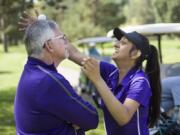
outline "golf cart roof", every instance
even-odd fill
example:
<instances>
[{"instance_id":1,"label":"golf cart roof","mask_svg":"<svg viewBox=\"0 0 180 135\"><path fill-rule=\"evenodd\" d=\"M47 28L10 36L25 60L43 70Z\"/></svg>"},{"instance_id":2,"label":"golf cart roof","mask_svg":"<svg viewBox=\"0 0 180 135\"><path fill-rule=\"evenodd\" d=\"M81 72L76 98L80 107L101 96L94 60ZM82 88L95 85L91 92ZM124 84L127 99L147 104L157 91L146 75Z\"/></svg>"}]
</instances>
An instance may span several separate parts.
<instances>
[{"instance_id":1,"label":"golf cart roof","mask_svg":"<svg viewBox=\"0 0 180 135\"><path fill-rule=\"evenodd\" d=\"M180 33L180 23L159 23L155 24L151 24L139 25L134 26L122 27L121 29L126 32L129 32L136 31L142 34L147 35L153 35L162 34L160 35L164 34L179 33ZM113 34L113 30L111 30L107 33L107 37L111 37Z\"/></svg>"},{"instance_id":2,"label":"golf cart roof","mask_svg":"<svg viewBox=\"0 0 180 135\"><path fill-rule=\"evenodd\" d=\"M85 38L77 41L78 46L79 45L86 44L91 45L89 44L103 43L104 43L112 41L112 38L108 37L91 37L89 38Z\"/></svg>"}]
</instances>

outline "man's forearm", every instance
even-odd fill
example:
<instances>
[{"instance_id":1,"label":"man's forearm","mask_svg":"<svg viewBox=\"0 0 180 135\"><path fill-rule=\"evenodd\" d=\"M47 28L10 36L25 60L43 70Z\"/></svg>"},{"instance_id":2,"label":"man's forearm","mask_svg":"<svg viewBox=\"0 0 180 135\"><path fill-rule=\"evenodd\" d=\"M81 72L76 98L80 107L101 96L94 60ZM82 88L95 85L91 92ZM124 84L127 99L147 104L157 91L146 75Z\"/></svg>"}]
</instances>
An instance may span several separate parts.
<instances>
[{"instance_id":1,"label":"man's forearm","mask_svg":"<svg viewBox=\"0 0 180 135\"><path fill-rule=\"evenodd\" d=\"M81 65L82 60L87 57L87 56L82 53L76 48L71 44L68 45L69 54L70 52L69 59L70 60L76 63L76 64Z\"/></svg>"}]
</instances>

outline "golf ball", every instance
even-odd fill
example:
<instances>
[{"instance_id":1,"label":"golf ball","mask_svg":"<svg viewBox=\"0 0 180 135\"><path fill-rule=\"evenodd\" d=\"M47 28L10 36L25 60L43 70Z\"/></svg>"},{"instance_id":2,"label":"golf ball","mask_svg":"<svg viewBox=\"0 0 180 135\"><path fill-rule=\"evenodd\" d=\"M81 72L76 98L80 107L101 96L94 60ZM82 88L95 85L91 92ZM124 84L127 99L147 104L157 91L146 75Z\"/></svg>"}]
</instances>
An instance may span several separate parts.
<instances>
[{"instance_id":1,"label":"golf ball","mask_svg":"<svg viewBox=\"0 0 180 135\"><path fill-rule=\"evenodd\" d=\"M43 14L42 14L38 16L38 20L46 20L46 16Z\"/></svg>"}]
</instances>

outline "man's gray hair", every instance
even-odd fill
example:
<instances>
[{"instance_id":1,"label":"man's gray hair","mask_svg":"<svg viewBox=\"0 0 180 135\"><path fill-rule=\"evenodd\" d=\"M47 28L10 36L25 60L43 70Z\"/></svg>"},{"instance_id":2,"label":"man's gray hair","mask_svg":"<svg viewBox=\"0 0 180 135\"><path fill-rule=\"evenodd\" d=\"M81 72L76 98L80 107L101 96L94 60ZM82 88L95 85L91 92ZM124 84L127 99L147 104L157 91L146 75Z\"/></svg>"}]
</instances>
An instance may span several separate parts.
<instances>
[{"instance_id":1,"label":"man's gray hair","mask_svg":"<svg viewBox=\"0 0 180 135\"><path fill-rule=\"evenodd\" d=\"M45 42L54 37L55 36L54 31L57 26L57 25L54 21L42 20L37 20L37 21L30 25L26 30L25 35L24 37L26 50L28 54L28 56L33 56L37 57L40 56L41 53Z\"/></svg>"}]
</instances>

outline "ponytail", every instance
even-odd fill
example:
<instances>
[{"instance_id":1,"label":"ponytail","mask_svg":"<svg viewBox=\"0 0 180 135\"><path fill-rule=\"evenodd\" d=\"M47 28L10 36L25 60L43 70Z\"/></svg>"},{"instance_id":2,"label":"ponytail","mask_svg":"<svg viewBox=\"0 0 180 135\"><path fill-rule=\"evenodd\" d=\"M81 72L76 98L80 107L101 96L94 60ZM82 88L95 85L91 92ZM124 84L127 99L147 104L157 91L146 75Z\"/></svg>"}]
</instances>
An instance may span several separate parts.
<instances>
[{"instance_id":1,"label":"ponytail","mask_svg":"<svg viewBox=\"0 0 180 135\"><path fill-rule=\"evenodd\" d=\"M150 53L147 59L147 63L146 66L145 71L148 76L152 92L152 96L150 101L149 118L149 127L152 127L157 121L160 115L160 108L161 94L161 90L160 73L160 69L158 57L158 53L156 47L155 47L152 45L150 45Z\"/></svg>"}]
</instances>

